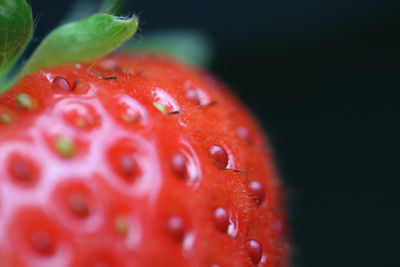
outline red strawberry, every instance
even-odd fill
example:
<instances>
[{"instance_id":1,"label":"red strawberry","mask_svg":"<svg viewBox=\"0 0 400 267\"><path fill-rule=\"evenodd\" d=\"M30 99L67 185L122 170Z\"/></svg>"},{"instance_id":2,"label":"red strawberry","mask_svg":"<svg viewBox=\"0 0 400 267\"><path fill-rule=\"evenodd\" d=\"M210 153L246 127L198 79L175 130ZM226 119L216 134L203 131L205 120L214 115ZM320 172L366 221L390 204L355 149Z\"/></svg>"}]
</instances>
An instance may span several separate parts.
<instances>
[{"instance_id":1,"label":"red strawberry","mask_svg":"<svg viewBox=\"0 0 400 267\"><path fill-rule=\"evenodd\" d=\"M90 63L70 64L46 68L28 75L0 96L0 266L72 266L76 267L99 266L253 266L280 267L289 265L289 251L285 215L280 186L266 140L260 128L243 105L224 84L201 69L187 66L165 57L128 54L116 54Z\"/></svg>"},{"instance_id":2,"label":"red strawberry","mask_svg":"<svg viewBox=\"0 0 400 267\"><path fill-rule=\"evenodd\" d=\"M10 122L1 125L0 166L0 223L2 260L6 265L17 266L22 263L45 266L89 266L100 262L114 266L240 266L286 266L288 249L285 237L284 212L274 166L263 135L249 113L224 85L205 72L160 57L133 55L116 55L98 61L94 64L67 65L50 68L29 75L0 97L1 114L10 116ZM110 80L104 77L117 77Z\"/></svg>"}]
</instances>

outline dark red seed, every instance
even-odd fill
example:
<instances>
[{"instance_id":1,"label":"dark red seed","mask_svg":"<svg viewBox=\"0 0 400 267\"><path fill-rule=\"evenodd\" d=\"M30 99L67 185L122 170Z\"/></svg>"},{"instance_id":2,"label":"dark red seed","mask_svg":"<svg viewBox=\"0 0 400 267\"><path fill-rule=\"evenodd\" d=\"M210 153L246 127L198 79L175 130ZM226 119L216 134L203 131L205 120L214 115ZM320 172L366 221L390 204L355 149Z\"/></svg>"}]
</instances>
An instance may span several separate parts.
<instances>
[{"instance_id":1,"label":"dark red seed","mask_svg":"<svg viewBox=\"0 0 400 267\"><path fill-rule=\"evenodd\" d=\"M209 157L212 162L217 168L222 169L226 169L226 168L228 164L228 158L227 154L223 148L219 146L215 145L213 145L209 147L208 151Z\"/></svg>"},{"instance_id":2,"label":"dark red seed","mask_svg":"<svg viewBox=\"0 0 400 267\"><path fill-rule=\"evenodd\" d=\"M219 207L214 210L214 221L216 228L222 232L226 233L228 229L229 223L229 215L225 208Z\"/></svg>"},{"instance_id":3,"label":"dark red seed","mask_svg":"<svg viewBox=\"0 0 400 267\"><path fill-rule=\"evenodd\" d=\"M190 100L193 104L198 105L200 105L201 104L199 96L197 91L195 90L197 89L188 89L186 92L186 98Z\"/></svg>"},{"instance_id":4,"label":"dark red seed","mask_svg":"<svg viewBox=\"0 0 400 267\"><path fill-rule=\"evenodd\" d=\"M251 181L247 186L250 198L252 198L258 206L262 201L263 201L265 197L264 194L264 188L262 184L260 182L256 181Z\"/></svg>"},{"instance_id":5,"label":"dark red seed","mask_svg":"<svg viewBox=\"0 0 400 267\"><path fill-rule=\"evenodd\" d=\"M52 89L66 91L71 91L72 89L71 85L70 84L64 77L58 76L57 77L56 76L52 82Z\"/></svg>"},{"instance_id":6,"label":"dark red seed","mask_svg":"<svg viewBox=\"0 0 400 267\"><path fill-rule=\"evenodd\" d=\"M261 244L257 241L253 240L249 240L247 243L247 251L251 261L253 265L257 265L261 260L262 254L262 249Z\"/></svg>"},{"instance_id":7,"label":"dark red seed","mask_svg":"<svg viewBox=\"0 0 400 267\"><path fill-rule=\"evenodd\" d=\"M40 230L33 232L31 236L31 244L34 250L39 253L44 255L49 256L53 254L55 249L54 246L53 241L51 237L47 232Z\"/></svg>"},{"instance_id":8,"label":"dark red seed","mask_svg":"<svg viewBox=\"0 0 400 267\"><path fill-rule=\"evenodd\" d=\"M187 176L188 172L187 167L187 163L185 157L180 153L175 153L171 158L170 164L173 171L178 177L183 179L188 177Z\"/></svg>"},{"instance_id":9,"label":"dark red seed","mask_svg":"<svg viewBox=\"0 0 400 267\"><path fill-rule=\"evenodd\" d=\"M167 222L167 229L171 236L173 236L176 240L181 241L182 241L185 233L185 228L183 219L179 216L175 215L175 216L170 217Z\"/></svg>"},{"instance_id":10,"label":"dark red seed","mask_svg":"<svg viewBox=\"0 0 400 267\"><path fill-rule=\"evenodd\" d=\"M38 176L37 170L35 166L32 161L28 158L18 155L14 155L10 157L9 171L11 175L17 182L21 182L27 184L31 184L35 182L37 180Z\"/></svg>"},{"instance_id":11,"label":"dark red seed","mask_svg":"<svg viewBox=\"0 0 400 267\"><path fill-rule=\"evenodd\" d=\"M88 217L89 213L89 209L87 201L85 197L81 194L77 192L70 194L68 200L68 205L72 212L76 215L82 218L84 218Z\"/></svg>"},{"instance_id":12,"label":"dark red seed","mask_svg":"<svg viewBox=\"0 0 400 267\"><path fill-rule=\"evenodd\" d=\"M136 163L131 154L122 154L119 159L118 164L119 162L119 168L124 177L128 179L128 180L132 180L135 176L137 171L137 168Z\"/></svg>"}]
</instances>

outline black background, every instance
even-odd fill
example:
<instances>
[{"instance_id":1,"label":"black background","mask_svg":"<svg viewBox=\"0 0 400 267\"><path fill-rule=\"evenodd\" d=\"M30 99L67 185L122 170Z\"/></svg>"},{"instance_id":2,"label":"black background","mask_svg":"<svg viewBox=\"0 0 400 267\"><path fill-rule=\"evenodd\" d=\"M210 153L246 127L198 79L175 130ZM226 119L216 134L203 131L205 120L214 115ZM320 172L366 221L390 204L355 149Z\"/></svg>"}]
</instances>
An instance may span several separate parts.
<instances>
[{"instance_id":1,"label":"black background","mask_svg":"<svg viewBox=\"0 0 400 267\"><path fill-rule=\"evenodd\" d=\"M400 30L400 1L303 0L227 1L208 0L196 1L141 1L128 1L129 10L140 15L143 32L181 28L195 28L206 32L214 41L216 48L215 58L212 70L229 83L251 108L266 129L273 145L282 178L285 182L288 194L295 253L294 266L396 266L399 243L399 159L400 115L397 92L400 88ZM59 20L73 1L67 0L31 0L36 21L35 45Z\"/></svg>"}]
</instances>

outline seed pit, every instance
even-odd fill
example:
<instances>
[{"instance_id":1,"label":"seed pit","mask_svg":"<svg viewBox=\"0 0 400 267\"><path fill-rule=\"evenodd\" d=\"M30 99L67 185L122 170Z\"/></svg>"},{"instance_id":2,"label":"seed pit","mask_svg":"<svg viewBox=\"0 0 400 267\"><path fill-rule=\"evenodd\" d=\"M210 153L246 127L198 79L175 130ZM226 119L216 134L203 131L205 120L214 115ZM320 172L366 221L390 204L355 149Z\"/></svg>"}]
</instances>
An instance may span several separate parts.
<instances>
[{"instance_id":1,"label":"seed pit","mask_svg":"<svg viewBox=\"0 0 400 267\"><path fill-rule=\"evenodd\" d=\"M153 104L159 111L165 115L172 115L177 114L179 115L183 113L182 109L180 107L177 102L176 98L171 95L167 92L160 88L156 88L152 93L154 100Z\"/></svg>"},{"instance_id":2,"label":"seed pit","mask_svg":"<svg viewBox=\"0 0 400 267\"><path fill-rule=\"evenodd\" d=\"M117 162L118 162L118 169L120 174L128 181L132 181L136 175L137 171L137 165L132 155L127 153L125 153L121 155L120 156Z\"/></svg>"},{"instance_id":3,"label":"seed pit","mask_svg":"<svg viewBox=\"0 0 400 267\"><path fill-rule=\"evenodd\" d=\"M141 118L141 117L140 113L136 111L131 109L128 109L125 111L126 112L121 114L121 119L126 122L128 123L132 123L139 122Z\"/></svg>"},{"instance_id":4,"label":"seed pit","mask_svg":"<svg viewBox=\"0 0 400 267\"><path fill-rule=\"evenodd\" d=\"M38 231L34 231L31 235L31 243L32 247L36 252L45 256L51 256L53 253L54 255L55 247L54 243L50 235L45 231L41 230L36 230Z\"/></svg>"},{"instance_id":5,"label":"seed pit","mask_svg":"<svg viewBox=\"0 0 400 267\"><path fill-rule=\"evenodd\" d=\"M96 232L101 225L104 212L99 199L102 196L95 195L91 188L83 180L89 179L85 177L74 177L69 176L65 177L61 177L60 182L54 189L51 194L51 203L49 203L49 211L51 212L51 216L63 227L74 233L91 233Z\"/></svg>"},{"instance_id":6,"label":"seed pit","mask_svg":"<svg viewBox=\"0 0 400 267\"><path fill-rule=\"evenodd\" d=\"M27 185L33 185L38 180L39 174L38 168L36 166L32 161L32 160L27 157L21 155L15 154L10 156L8 166L9 172L12 178L17 182Z\"/></svg>"},{"instance_id":7,"label":"seed pit","mask_svg":"<svg viewBox=\"0 0 400 267\"><path fill-rule=\"evenodd\" d=\"M139 165L140 161L140 156L139 152L135 150L134 144L126 143L130 141L123 139L121 139L108 150L107 155L108 160L113 170L117 174L116 176L125 182L132 184L136 179L138 177L142 174L141 166Z\"/></svg>"},{"instance_id":8,"label":"seed pit","mask_svg":"<svg viewBox=\"0 0 400 267\"><path fill-rule=\"evenodd\" d=\"M70 124L78 128L85 130L90 130L100 125L101 123L101 118L94 108L93 106L78 102L71 102L70 101L61 103L61 110L63 119Z\"/></svg>"},{"instance_id":9,"label":"seed pit","mask_svg":"<svg viewBox=\"0 0 400 267\"><path fill-rule=\"evenodd\" d=\"M7 227L4 232L7 244L10 248L16 249L15 252L19 251L21 255L26 255L27 253L35 257L50 257L57 253L59 247L63 247L69 242L65 231L61 231L59 225L55 224L53 218L51 219L43 209L51 205L52 201L50 203L46 203L46 207L34 205L23 205L18 207ZM43 258L37 260L48 260Z\"/></svg>"},{"instance_id":10,"label":"seed pit","mask_svg":"<svg viewBox=\"0 0 400 267\"><path fill-rule=\"evenodd\" d=\"M68 200L68 206L73 213L79 217L83 218L87 218L89 215L89 208L88 203L84 195L78 192L74 192L69 195Z\"/></svg>"},{"instance_id":11,"label":"seed pit","mask_svg":"<svg viewBox=\"0 0 400 267\"><path fill-rule=\"evenodd\" d=\"M147 122L147 118L148 118L146 109L142 106L139 102L128 95L121 94L116 96L106 103L105 104L106 108L108 108L113 114L115 119L121 122L125 125L129 125L136 126L139 124L143 124Z\"/></svg>"}]
</instances>

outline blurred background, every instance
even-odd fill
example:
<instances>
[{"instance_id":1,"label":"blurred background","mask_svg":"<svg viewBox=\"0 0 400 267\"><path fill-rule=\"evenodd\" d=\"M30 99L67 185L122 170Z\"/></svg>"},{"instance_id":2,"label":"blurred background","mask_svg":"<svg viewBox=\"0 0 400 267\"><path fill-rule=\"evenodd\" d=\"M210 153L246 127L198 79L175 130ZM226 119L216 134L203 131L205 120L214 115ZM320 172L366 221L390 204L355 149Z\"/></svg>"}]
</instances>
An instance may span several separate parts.
<instances>
[{"instance_id":1,"label":"blurred background","mask_svg":"<svg viewBox=\"0 0 400 267\"><path fill-rule=\"evenodd\" d=\"M399 151L400 123L399 95L400 83L400 1L370 0L357 1L345 0L260 0L234 1L230 0L174 1L128 1L128 9L140 16L142 23L139 35L155 31L188 28L198 29L208 34L215 44L215 54L211 70L228 82L250 107L268 132L287 191L295 253L294 266L304 267L313 266L396 266L398 261L399 217L400 155ZM58 23L73 2L69 0L31 0L36 23L35 44Z\"/></svg>"}]
</instances>

